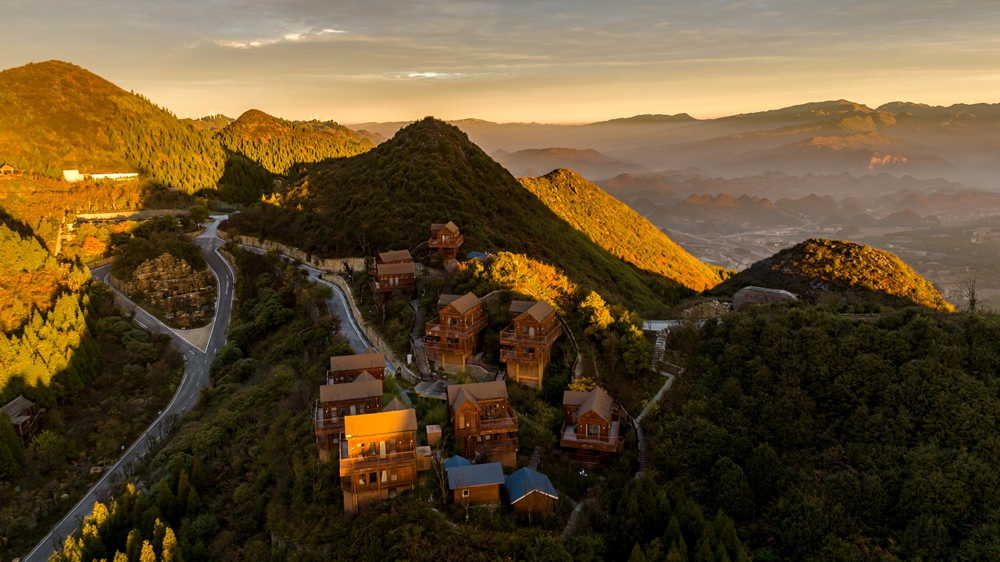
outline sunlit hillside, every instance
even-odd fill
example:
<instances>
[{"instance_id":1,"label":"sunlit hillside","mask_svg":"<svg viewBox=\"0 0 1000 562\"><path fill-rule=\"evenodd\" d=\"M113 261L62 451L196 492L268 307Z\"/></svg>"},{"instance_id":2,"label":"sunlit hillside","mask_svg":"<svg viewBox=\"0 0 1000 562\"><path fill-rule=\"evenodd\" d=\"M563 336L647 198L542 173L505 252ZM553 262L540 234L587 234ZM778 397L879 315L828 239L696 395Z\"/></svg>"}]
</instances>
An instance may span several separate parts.
<instances>
[{"instance_id":1,"label":"sunlit hillside","mask_svg":"<svg viewBox=\"0 0 1000 562\"><path fill-rule=\"evenodd\" d=\"M799 294L808 300L817 300L828 294L844 298L849 302L869 302L896 307L918 305L952 312L955 307L947 303L935 287L894 254L868 246L841 241L821 239L809 239L759 262L718 286L715 291L731 294L745 286L760 286L786 290Z\"/></svg>"},{"instance_id":2,"label":"sunlit hillside","mask_svg":"<svg viewBox=\"0 0 1000 562\"><path fill-rule=\"evenodd\" d=\"M180 122L175 116L141 96L126 91L80 67L60 61L49 61L0 71L0 159L9 162L18 170L60 177L62 169L77 169L84 173L140 172L154 181L190 192L215 187L224 170L226 155L208 135Z\"/></svg>"},{"instance_id":3,"label":"sunlit hillside","mask_svg":"<svg viewBox=\"0 0 1000 562\"><path fill-rule=\"evenodd\" d=\"M717 284L720 280L718 271L700 261L675 243L662 232L627 206L571 170L559 169L541 177L519 179L520 183L560 217L576 229L588 235L591 240L617 257L641 270L653 272L697 290L707 289Z\"/></svg>"}]
</instances>

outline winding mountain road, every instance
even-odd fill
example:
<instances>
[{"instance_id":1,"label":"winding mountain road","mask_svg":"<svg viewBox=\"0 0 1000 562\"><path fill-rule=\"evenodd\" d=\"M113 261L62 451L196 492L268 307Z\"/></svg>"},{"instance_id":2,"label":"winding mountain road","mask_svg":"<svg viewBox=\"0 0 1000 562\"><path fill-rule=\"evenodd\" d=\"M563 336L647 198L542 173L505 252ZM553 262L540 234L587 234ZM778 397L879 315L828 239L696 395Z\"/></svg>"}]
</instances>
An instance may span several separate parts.
<instances>
[{"instance_id":1,"label":"winding mountain road","mask_svg":"<svg viewBox=\"0 0 1000 562\"><path fill-rule=\"evenodd\" d=\"M171 424L197 404L201 388L210 386L209 368L218 349L225 345L232 304L235 275L233 268L218 252L224 241L217 237L216 230L220 221L227 217L218 217L206 230L194 239L204 255L210 268L217 279L218 296L215 316L212 325L206 329L190 330L174 330L140 308L115 289L115 297L118 305L134 313L134 320L145 329L170 335L175 346L183 353L185 360L185 371L174 397L160 415L88 492L23 560L27 562L45 562L62 543L64 539L79 528L82 520L91 513L99 494L111 485L113 475L121 475L127 464L140 458L148 451L149 437L158 438L167 433ZM100 280L106 279L109 265L92 270L93 278Z\"/></svg>"}]
</instances>

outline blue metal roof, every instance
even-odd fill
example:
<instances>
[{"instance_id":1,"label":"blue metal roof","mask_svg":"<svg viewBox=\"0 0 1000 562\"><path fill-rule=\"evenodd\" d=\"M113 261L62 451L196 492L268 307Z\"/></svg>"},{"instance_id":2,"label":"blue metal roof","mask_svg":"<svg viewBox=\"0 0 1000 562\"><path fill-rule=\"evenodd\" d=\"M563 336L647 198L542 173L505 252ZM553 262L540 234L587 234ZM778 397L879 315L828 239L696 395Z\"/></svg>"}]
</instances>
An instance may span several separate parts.
<instances>
[{"instance_id":1,"label":"blue metal roof","mask_svg":"<svg viewBox=\"0 0 1000 562\"><path fill-rule=\"evenodd\" d=\"M449 488L453 490L455 489L489 485L499 485L505 483L502 464L498 462L492 463L455 467L448 470Z\"/></svg>"},{"instance_id":2,"label":"blue metal roof","mask_svg":"<svg viewBox=\"0 0 1000 562\"><path fill-rule=\"evenodd\" d=\"M472 259L483 261L490 257L490 254L484 252L476 251L470 251L467 255L467 260L474 260Z\"/></svg>"},{"instance_id":3,"label":"blue metal roof","mask_svg":"<svg viewBox=\"0 0 1000 562\"><path fill-rule=\"evenodd\" d=\"M529 468L525 467L506 477L504 485L511 503L514 503L534 491L538 491L555 499L558 499L558 495L547 476Z\"/></svg>"},{"instance_id":4,"label":"blue metal roof","mask_svg":"<svg viewBox=\"0 0 1000 562\"><path fill-rule=\"evenodd\" d=\"M443 465L446 470L457 467L463 466L467 466L471 465L471 461L463 457L456 455L444 461Z\"/></svg>"}]
</instances>

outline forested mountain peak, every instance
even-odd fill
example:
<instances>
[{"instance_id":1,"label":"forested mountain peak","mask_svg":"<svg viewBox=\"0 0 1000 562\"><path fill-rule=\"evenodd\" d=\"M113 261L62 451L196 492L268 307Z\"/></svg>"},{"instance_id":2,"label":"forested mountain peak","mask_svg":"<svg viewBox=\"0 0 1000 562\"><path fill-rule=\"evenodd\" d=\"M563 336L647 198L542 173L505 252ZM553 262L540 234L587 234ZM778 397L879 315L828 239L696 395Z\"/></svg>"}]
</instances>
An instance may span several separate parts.
<instances>
[{"instance_id":1,"label":"forested mountain peak","mask_svg":"<svg viewBox=\"0 0 1000 562\"><path fill-rule=\"evenodd\" d=\"M358 133L336 123L297 123L278 118L256 109L252 109L245 112L237 119L216 133L216 137L225 148L241 154L263 166L270 172L283 175L293 173L297 164L314 163L325 159L357 155L371 149L376 145Z\"/></svg>"},{"instance_id":2,"label":"forested mountain peak","mask_svg":"<svg viewBox=\"0 0 1000 562\"><path fill-rule=\"evenodd\" d=\"M731 294L745 286L761 286L791 291L813 302L826 294L837 295L851 302L882 304L895 307L920 305L935 309L950 311L955 310L930 283L894 254L868 246L844 241L821 239L810 239L758 262L720 285L718 291Z\"/></svg>"},{"instance_id":3,"label":"forested mountain peak","mask_svg":"<svg viewBox=\"0 0 1000 562\"><path fill-rule=\"evenodd\" d=\"M61 177L62 169L78 169L84 173L140 171L158 183L178 187L190 192L205 188L214 188L223 171L225 157L222 151L205 135L182 123L168 111L155 105L142 96L127 92L104 79L78 66L60 61L49 61L0 71L0 157L23 171Z\"/></svg>"},{"instance_id":4,"label":"forested mountain peak","mask_svg":"<svg viewBox=\"0 0 1000 562\"><path fill-rule=\"evenodd\" d=\"M406 247L419 256L425 252L430 223L453 220L466 238L462 251L505 251L523 254L561 269L575 282L606 290L608 296L632 303L637 308L649 310L660 308L668 293L709 284L708 275L699 268L694 281L680 281L628 265L571 224L522 185L510 173L475 144L459 128L428 117L403 128L394 137L363 155L325 162L310 168L304 177L266 204L254 206L229 220L231 230L278 239L319 255L344 256Z\"/></svg>"}]
</instances>

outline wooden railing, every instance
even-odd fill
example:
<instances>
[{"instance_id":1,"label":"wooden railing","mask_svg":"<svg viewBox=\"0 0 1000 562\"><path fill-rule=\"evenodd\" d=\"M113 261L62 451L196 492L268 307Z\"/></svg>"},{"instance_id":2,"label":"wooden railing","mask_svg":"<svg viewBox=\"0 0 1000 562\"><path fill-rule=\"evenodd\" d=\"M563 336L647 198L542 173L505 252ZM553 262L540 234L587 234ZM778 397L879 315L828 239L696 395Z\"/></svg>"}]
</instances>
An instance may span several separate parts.
<instances>
[{"instance_id":1,"label":"wooden railing","mask_svg":"<svg viewBox=\"0 0 1000 562\"><path fill-rule=\"evenodd\" d=\"M500 336L501 345L520 346L533 346L546 347L552 344L562 333L562 327L558 324L545 334L533 334L517 333L516 329L512 328L508 328L501 331Z\"/></svg>"},{"instance_id":2,"label":"wooden railing","mask_svg":"<svg viewBox=\"0 0 1000 562\"><path fill-rule=\"evenodd\" d=\"M507 418L489 419L480 419L479 423L482 429L496 429L508 427L512 428L516 428L517 422L517 417L505 417Z\"/></svg>"},{"instance_id":3,"label":"wooden railing","mask_svg":"<svg viewBox=\"0 0 1000 562\"><path fill-rule=\"evenodd\" d=\"M399 464L416 463L416 451L410 451L393 453L369 455L361 457L341 458L340 463L341 472L370 468Z\"/></svg>"},{"instance_id":4,"label":"wooden railing","mask_svg":"<svg viewBox=\"0 0 1000 562\"><path fill-rule=\"evenodd\" d=\"M439 316L427 323L425 333L427 336L444 338L466 338L477 333L486 327L489 319L484 315L468 326L450 326L445 323L441 323Z\"/></svg>"}]
</instances>

